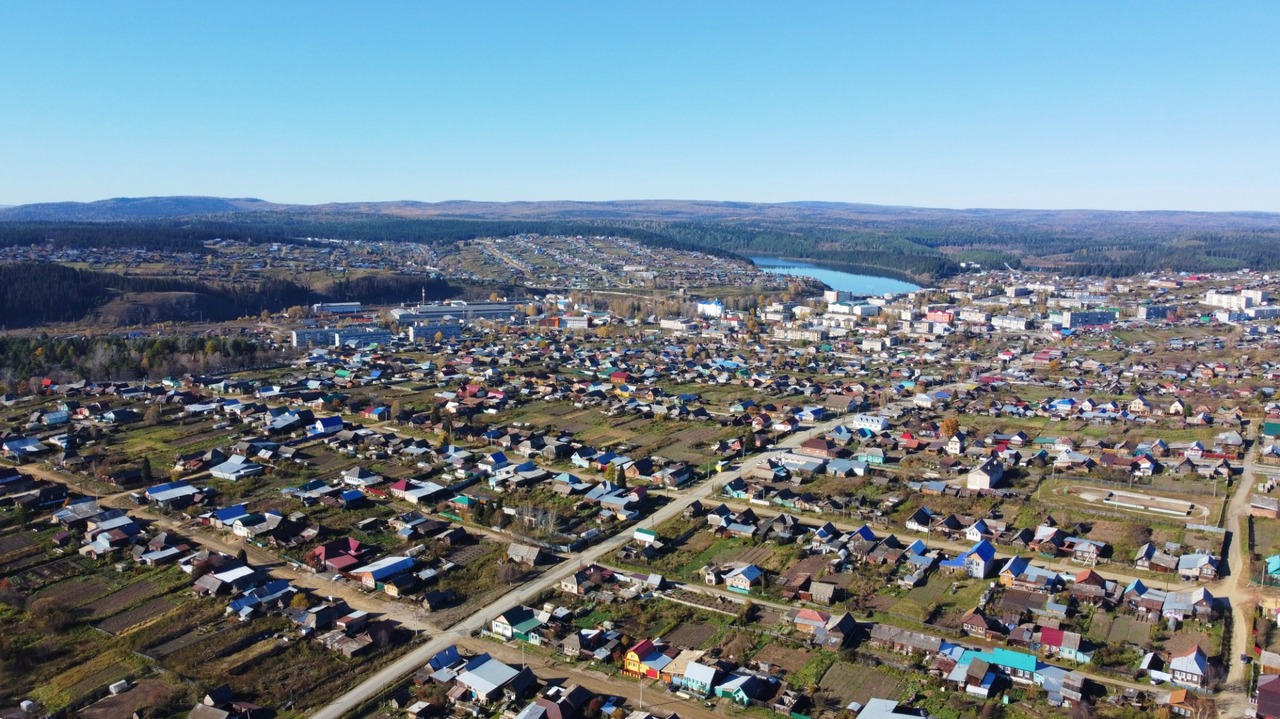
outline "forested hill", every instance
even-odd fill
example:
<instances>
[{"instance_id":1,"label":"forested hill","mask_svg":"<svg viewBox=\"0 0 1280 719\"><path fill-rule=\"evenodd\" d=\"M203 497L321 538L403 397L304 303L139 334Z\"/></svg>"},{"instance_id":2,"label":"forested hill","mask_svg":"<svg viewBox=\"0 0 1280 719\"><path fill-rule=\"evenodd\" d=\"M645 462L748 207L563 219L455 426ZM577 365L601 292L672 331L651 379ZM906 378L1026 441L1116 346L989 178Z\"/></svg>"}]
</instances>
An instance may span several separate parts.
<instances>
[{"instance_id":1,"label":"forested hill","mask_svg":"<svg viewBox=\"0 0 1280 719\"><path fill-rule=\"evenodd\" d=\"M226 320L259 314L264 309L274 312L319 301L360 301L370 303L389 303L425 291L429 299L444 299L457 295L460 289L440 280L395 275L367 276L337 283L323 293L285 280L215 283L211 282L135 276L80 270L51 262L0 263L0 314L5 330L56 322L76 322L89 319L100 325L128 325L165 321Z\"/></svg>"},{"instance_id":2,"label":"forested hill","mask_svg":"<svg viewBox=\"0 0 1280 719\"><path fill-rule=\"evenodd\" d=\"M216 237L292 243L307 237L421 242L440 245L481 237L524 233L624 235L654 245L719 253L781 255L910 275L923 281L962 272L961 263L1038 268L1064 274L1121 276L1146 271L1274 270L1280 268L1280 213L1120 212L1081 210L959 210L812 202L770 204L663 200L604 202L369 202L309 206L276 204L261 200L196 197L119 198L93 203L58 203L0 208L0 247L51 242L87 246L135 245L202 252L202 241Z\"/></svg>"}]
</instances>

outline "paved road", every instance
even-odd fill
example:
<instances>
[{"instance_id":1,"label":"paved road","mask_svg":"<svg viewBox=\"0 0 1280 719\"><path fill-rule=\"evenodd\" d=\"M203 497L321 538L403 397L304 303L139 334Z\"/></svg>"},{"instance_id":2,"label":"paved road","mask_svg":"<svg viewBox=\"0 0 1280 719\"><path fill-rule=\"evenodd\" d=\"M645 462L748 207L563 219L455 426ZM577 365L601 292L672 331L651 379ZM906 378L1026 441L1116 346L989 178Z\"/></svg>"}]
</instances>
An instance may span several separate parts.
<instances>
[{"instance_id":1,"label":"paved road","mask_svg":"<svg viewBox=\"0 0 1280 719\"><path fill-rule=\"evenodd\" d=\"M385 688L421 667L435 654L485 626L494 618L511 607L526 603L547 589L552 588L583 565L592 563L620 548L630 540L630 532L623 532L580 553L568 555L568 559L532 581L514 589L444 633L438 635L372 675L312 715L312 719L338 719L375 696ZM723 473L682 493L643 521L654 526L679 516L692 501L710 497L722 483L738 476L741 468ZM828 431L843 421L837 418L786 437L776 448L766 453L748 458L748 462L755 462L797 447L811 437Z\"/></svg>"}]
</instances>

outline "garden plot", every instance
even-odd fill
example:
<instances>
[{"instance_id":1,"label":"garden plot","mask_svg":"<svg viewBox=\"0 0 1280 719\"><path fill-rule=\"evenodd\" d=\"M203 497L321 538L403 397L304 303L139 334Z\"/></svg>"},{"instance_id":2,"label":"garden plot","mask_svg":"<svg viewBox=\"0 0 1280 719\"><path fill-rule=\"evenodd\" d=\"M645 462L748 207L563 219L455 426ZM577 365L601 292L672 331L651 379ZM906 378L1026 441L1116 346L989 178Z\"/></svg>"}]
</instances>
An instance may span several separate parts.
<instances>
[{"instance_id":1,"label":"garden plot","mask_svg":"<svg viewBox=\"0 0 1280 719\"><path fill-rule=\"evenodd\" d=\"M81 719L117 719L131 716L136 712L144 708L163 707L181 691L157 679L143 679L128 691L119 695L108 696L78 713Z\"/></svg>"},{"instance_id":2,"label":"garden plot","mask_svg":"<svg viewBox=\"0 0 1280 719\"><path fill-rule=\"evenodd\" d=\"M206 640L214 638L218 634L232 629L236 625L228 624L222 624L211 629L203 628L183 633L172 639L156 645L148 649L148 653L161 659Z\"/></svg>"},{"instance_id":3,"label":"garden plot","mask_svg":"<svg viewBox=\"0 0 1280 719\"><path fill-rule=\"evenodd\" d=\"M864 704L871 698L901 699L907 683L902 679L877 669L845 662L835 662L821 678L819 685L823 691L839 698L841 706L845 706L854 701Z\"/></svg>"},{"instance_id":4,"label":"garden plot","mask_svg":"<svg viewBox=\"0 0 1280 719\"><path fill-rule=\"evenodd\" d=\"M26 573L24 577L25 585L32 591L80 574L86 570L82 561L77 557L66 557L33 568Z\"/></svg>"},{"instance_id":5,"label":"garden plot","mask_svg":"<svg viewBox=\"0 0 1280 719\"><path fill-rule=\"evenodd\" d=\"M107 616L162 593L163 589L149 580L142 580L92 602L86 605L92 619L98 619Z\"/></svg>"},{"instance_id":6,"label":"garden plot","mask_svg":"<svg viewBox=\"0 0 1280 719\"><path fill-rule=\"evenodd\" d=\"M0 558L8 555L31 547L36 546L36 542L27 535L19 533L15 533L2 536L0 536Z\"/></svg>"},{"instance_id":7,"label":"garden plot","mask_svg":"<svg viewBox=\"0 0 1280 719\"><path fill-rule=\"evenodd\" d=\"M73 579L57 583L42 589L39 595L40 599L49 598L60 603L64 603L75 606L80 606L98 599L108 592L109 588L105 581L97 577L90 577L86 579Z\"/></svg>"},{"instance_id":8,"label":"garden plot","mask_svg":"<svg viewBox=\"0 0 1280 719\"><path fill-rule=\"evenodd\" d=\"M767 645L752 656L752 661L765 663L781 669L788 675L793 675L808 663L813 657L813 653L808 650L788 647L776 642Z\"/></svg>"},{"instance_id":9,"label":"garden plot","mask_svg":"<svg viewBox=\"0 0 1280 719\"><path fill-rule=\"evenodd\" d=\"M681 623L667 633L664 639L673 646L682 648L695 649L701 648L718 634L718 628L713 625L702 623L698 624L686 623Z\"/></svg>"},{"instance_id":10,"label":"garden plot","mask_svg":"<svg viewBox=\"0 0 1280 719\"><path fill-rule=\"evenodd\" d=\"M1130 616L1121 615L1116 617L1111 626L1107 639L1108 643L1126 643L1149 648L1152 627L1152 623L1142 621Z\"/></svg>"},{"instance_id":11,"label":"garden plot","mask_svg":"<svg viewBox=\"0 0 1280 719\"><path fill-rule=\"evenodd\" d=\"M768 565L774 557L774 551L773 547L765 545L738 548L729 553L722 561L729 563L755 564L762 567Z\"/></svg>"},{"instance_id":12,"label":"garden plot","mask_svg":"<svg viewBox=\"0 0 1280 719\"><path fill-rule=\"evenodd\" d=\"M99 623L96 627L113 635L120 635L137 626L144 624L173 610L175 605L171 600L165 597L157 597L139 606L115 615Z\"/></svg>"}]
</instances>

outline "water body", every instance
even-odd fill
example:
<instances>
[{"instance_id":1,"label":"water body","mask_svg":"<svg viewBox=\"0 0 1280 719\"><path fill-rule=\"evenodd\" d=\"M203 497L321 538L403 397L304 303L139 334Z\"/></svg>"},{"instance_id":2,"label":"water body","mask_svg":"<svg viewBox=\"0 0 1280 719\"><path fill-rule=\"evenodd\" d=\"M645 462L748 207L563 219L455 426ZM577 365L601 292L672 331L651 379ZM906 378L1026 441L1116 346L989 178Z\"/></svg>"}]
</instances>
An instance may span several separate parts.
<instances>
[{"instance_id":1,"label":"water body","mask_svg":"<svg viewBox=\"0 0 1280 719\"><path fill-rule=\"evenodd\" d=\"M857 295L878 295L888 293L908 292L920 289L917 285L897 279L861 274L830 268L817 263L773 257L749 257L763 271L779 274L810 277L818 280L835 290L844 291Z\"/></svg>"}]
</instances>

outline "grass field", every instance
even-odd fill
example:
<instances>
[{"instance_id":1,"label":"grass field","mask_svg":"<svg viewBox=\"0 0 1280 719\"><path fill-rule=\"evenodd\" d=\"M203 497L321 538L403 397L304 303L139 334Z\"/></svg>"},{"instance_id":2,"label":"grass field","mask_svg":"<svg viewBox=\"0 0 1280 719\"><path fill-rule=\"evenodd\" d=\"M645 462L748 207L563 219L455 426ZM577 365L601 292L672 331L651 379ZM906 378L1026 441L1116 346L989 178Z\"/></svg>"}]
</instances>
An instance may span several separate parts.
<instances>
[{"instance_id":1,"label":"grass field","mask_svg":"<svg viewBox=\"0 0 1280 719\"><path fill-rule=\"evenodd\" d=\"M884 698L900 700L908 684L902 679L878 668L874 668L843 662L836 662L822 675L819 686L823 691L839 698L842 707L855 701L865 704L870 698Z\"/></svg>"},{"instance_id":2,"label":"grass field","mask_svg":"<svg viewBox=\"0 0 1280 719\"><path fill-rule=\"evenodd\" d=\"M974 608L986 586L985 582L949 577L936 573L930 577L925 585L910 590L897 602L891 611L923 621L928 618L934 605L943 613L964 613Z\"/></svg>"},{"instance_id":3,"label":"grass field","mask_svg":"<svg viewBox=\"0 0 1280 719\"><path fill-rule=\"evenodd\" d=\"M1152 627L1151 623L1141 621L1133 617L1127 616L1117 616L1111 626L1107 638L1110 643L1129 643L1144 647L1149 647Z\"/></svg>"},{"instance_id":4,"label":"grass field","mask_svg":"<svg viewBox=\"0 0 1280 719\"><path fill-rule=\"evenodd\" d=\"M1253 526L1251 551L1264 557L1270 556L1280 551L1280 520L1254 517L1252 521Z\"/></svg>"}]
</instances>

